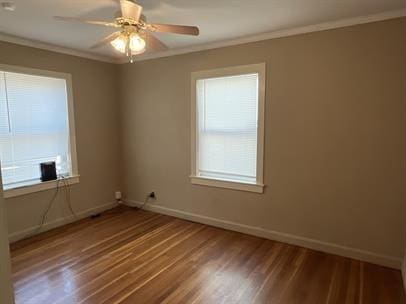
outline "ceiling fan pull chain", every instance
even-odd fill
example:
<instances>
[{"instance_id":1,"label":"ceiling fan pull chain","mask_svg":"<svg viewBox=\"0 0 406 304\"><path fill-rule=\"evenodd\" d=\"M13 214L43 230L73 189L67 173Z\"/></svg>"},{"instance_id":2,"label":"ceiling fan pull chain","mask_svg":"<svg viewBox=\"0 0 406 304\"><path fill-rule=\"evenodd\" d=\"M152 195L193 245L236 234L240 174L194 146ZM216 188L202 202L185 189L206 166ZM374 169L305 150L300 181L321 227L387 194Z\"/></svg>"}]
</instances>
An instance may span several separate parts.
<instances>
[{"instance_id":1,"label":"ceiling fan pull chain","mask_svg":"<svg viewBox=\"0 0 406 304\"><path fill-rule=\"evenodd\" d=\"M133 63L134 62L133 57L133 53L130 47L130 53L129 60L130 58L130 63Z\"/></svg>"}]
</instances>

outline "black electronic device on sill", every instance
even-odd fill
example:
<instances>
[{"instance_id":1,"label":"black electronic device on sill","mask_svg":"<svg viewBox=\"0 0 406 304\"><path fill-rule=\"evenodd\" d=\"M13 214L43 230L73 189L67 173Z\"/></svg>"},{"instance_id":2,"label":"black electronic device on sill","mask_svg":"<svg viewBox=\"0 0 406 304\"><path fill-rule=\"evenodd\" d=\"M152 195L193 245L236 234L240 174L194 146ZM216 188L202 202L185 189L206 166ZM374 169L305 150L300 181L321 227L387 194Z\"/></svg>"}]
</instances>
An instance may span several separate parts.
<instances>
[{"instance_id":1,"label":"black electronic device on sill","mask_svg":"<svg viewBox=\"0 0 406 304\"><path fill-rule=\"evenodd\" d=\"M57 179L56 164L54 161L52 161L48 162L40 163L41 177L41 181L43 182Z\"/></svg>"}]
</instances>

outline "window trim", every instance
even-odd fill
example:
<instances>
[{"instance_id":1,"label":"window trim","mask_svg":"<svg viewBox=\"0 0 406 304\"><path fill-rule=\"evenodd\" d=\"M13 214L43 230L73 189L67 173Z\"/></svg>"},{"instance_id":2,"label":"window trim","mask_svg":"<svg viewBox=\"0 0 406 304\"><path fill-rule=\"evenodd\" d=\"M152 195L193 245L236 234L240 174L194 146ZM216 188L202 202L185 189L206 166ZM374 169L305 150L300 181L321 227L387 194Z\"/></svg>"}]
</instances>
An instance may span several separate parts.
<instances>
[{"instance_id":1,"label":"window trim","mask_svg":"<svg viewBox=\"0 0 406 304\"><path fill-rule=\"evenodd\" d=\"M265 114L265 100L266 78L266 63L259 63L257 64L244 65L208 70L192 72L191 75L191 172L190 179L192 184L209 186L253 192L262 193L264 188L263 177L264 142ZM257 174L256 183L238 181L217 179L198 176L197 172L198 146L197 121L197 101L196 90L197 80L203 79L251 74L258 74L258 119L257 142Z\"/></svg>"},{"instance_id":2,"label":"window trim","mask_svg":"<svg viewBox=\"0 0 406 304\"><path fill-rule=\"evenodd\" d=\"M79 176L77 160L76 139L73 96L72 82L72 78L71 74L46 70L16 66L12 65L0 64L0 71L25 74L37 76L51 77L53 78L64 79L66 82L67 106L68 114L69 140L70 161L70 175L66 177L70 185L71 184L79 183ZM4 196L5 198L28 194L53 188L56 186L57 181L43 182L39 181L27 185L22 182L23 185L8 189L3 187Z\"/></svg>"},{"instance_id":3,"label":"window trim","mask_svg":"<svg viewBox=\"0 0 406 304\"><path fill-rule=\"evenodd\" d=\"M65 178L65 184L60 177L57 180L53 180L42 182L40 180L36 180L31 182L25 182L19 183L17 187L9 188L4 188L3 193L4 198L10 198L18 196L26 195L32 193L39 192L47 190L54 189L58 186L60 187L64 187L68 184L69 185L73 185L79 183L79 175L72 175Z\"/></svg>"}]
</instances>

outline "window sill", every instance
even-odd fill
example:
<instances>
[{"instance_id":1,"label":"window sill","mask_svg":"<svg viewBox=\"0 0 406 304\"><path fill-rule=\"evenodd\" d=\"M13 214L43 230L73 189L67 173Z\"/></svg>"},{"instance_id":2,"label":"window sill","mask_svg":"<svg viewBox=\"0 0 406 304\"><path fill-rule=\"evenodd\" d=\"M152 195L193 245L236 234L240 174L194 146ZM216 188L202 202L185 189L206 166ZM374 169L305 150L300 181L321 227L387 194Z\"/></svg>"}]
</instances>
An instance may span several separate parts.
<instances>
[{"instance_id":1,"label":"window sill","mask_svg":"<svg viewBox=\"0 0 406 304\"><path fill-rule=\"evenodd\" d=\"M23 183L12 188L4 188L3 193L4 198L9 198L28 194L47 190L51 189L55 189L57 186L58 180L53 180L51 181L42 182L40 181L33 181L29 184ZM79 183L79 175L74 175L65 178L65 181L71 185ZM60 179L59 186L64 186L63 181Z\"/></svg>"},{"instance_id":2,"label":"window sill","mask_svg":"<svg viewBox=\"0 0 406 304\"><path fill-rule=\"evenodd\" d=\"M263 193L264 184L261 184L248 183L232 181L216 179L202 177L194 176L190 176L192 184L208 186L223 188L238 190L259 193Z\"/></svg>"}]
</instances>

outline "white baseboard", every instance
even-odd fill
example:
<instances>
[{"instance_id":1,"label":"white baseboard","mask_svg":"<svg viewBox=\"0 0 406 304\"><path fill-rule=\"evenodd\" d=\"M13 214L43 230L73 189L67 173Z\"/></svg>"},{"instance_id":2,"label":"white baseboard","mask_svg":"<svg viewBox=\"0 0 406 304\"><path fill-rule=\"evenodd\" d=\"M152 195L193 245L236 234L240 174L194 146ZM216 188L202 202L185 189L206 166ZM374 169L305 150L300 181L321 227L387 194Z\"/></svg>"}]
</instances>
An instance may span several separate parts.
<instances>
[{"instance_id":1,"label":"white baseboard","mask_svg":"<svg viewBox=\"0 0 406 304\"><path fill-rule=\"evenodd\" d=\"M113 208L116 204L115 202L112 202L101 205L76 213L77 217L76 219L73 215L63 218L59 218L55 220L45 223L40 231L42 232L58 227L62 226L67 224L100 212ZM34 234L39 227L39 225L35 225L37 226L30 227L26 229L9 234L8 238L10 243L12 243L25 238Z\"/></svg>"},{"instance_id":2,"label":"white baseboard","mask_svg":"<svg viewBox=\"0 0 406 304\"><path fill-rule=\"evenodd\" d=\"M238 223L201 215L197 214L169 208L154 204L148 204L143 208L154 212L172 216L221 228L239 232L264 238L303 247L332 254L363 261L396 269L401 269L401 264L402 262L400 258L379 254L372 252L321 241L317 240L276 231L269 230L259 227L246 225ZM126 205L139 207L143 203L132 200L125 200Z\"/></svg>"}]
</instances>

